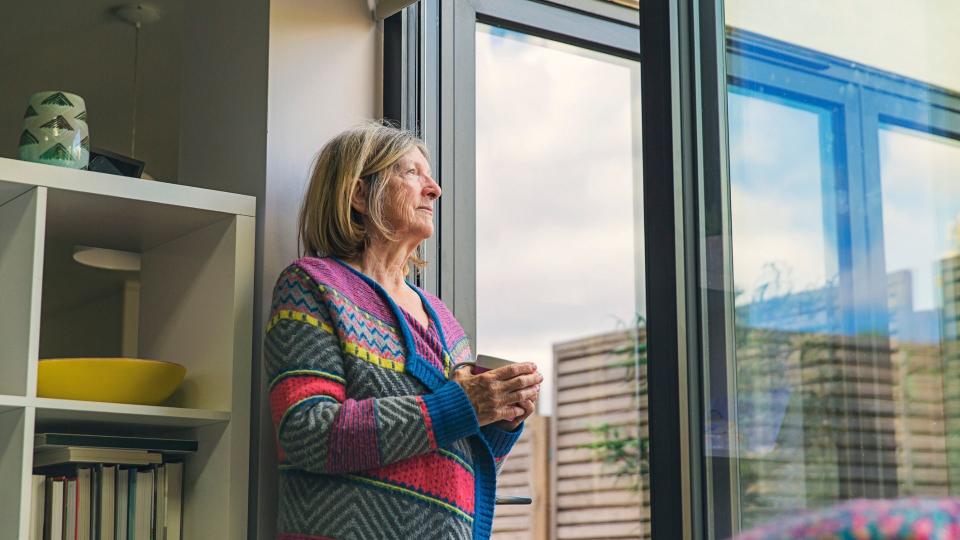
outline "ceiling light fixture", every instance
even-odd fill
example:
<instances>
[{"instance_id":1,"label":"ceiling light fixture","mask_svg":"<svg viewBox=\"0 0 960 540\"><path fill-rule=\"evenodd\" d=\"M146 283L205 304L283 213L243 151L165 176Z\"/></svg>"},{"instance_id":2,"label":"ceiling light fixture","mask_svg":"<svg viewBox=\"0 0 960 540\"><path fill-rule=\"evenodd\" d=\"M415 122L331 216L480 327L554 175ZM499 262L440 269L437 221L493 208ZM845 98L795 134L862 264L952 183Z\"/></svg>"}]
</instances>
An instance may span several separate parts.
<instances>
[{"instance_id":1,"label":"ceiling light fixture","mask_svg":"<svg viewBox=\"0 0 960 540\"><path fill-rule=\"evenodd\" d=\"M73 259L77 262L95 268L110 270L134 272L139 272L141 268L141 257L140 253L79 245L73 247Z\"/></svg>"},{"instance_id":2,"label":"ceiling light fixture","mask_svg":"<svg viewBox=\"0 0 960 540\"><path fill-rule=\"evenodd\" d=\"M160 19L160 13L157 8L149 4L138 4L123 5L113 8L112 13L118 18L134 27L135 31L134 50L134 59L132 83L132 103L130 157L135 157L136 126L138 99L138 76L140 32L143 25L155 22Z\"/></svg>"}]
</instances>

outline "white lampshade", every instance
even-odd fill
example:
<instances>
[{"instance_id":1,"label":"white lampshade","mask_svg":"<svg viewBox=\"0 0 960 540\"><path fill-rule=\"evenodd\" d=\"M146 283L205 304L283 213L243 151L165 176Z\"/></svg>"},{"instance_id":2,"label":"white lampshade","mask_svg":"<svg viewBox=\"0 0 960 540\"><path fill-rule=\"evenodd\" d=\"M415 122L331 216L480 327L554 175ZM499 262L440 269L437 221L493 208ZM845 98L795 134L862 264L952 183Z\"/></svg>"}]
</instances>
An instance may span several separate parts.
<instances>
[{"instance_id":1,"label":"white lampshade","mask_svg":"<svg viewBox=\"0 0 960 540\"><path fill-rule=\"evenodd\" d=\"M74 245L73 257L75 261L88 266L102 269L124 271L140 272L141 266L141 257L139 253L95 247Z\"/></svg>"}]
</instances>

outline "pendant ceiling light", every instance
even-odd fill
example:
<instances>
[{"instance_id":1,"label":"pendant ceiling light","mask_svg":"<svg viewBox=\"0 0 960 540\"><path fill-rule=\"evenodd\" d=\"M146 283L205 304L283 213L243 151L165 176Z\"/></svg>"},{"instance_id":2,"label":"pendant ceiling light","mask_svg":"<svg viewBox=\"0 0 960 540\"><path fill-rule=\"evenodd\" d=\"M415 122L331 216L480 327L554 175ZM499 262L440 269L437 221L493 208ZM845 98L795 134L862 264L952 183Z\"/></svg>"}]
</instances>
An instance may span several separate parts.
<instances>
[{"instance_id":1,"label":"pendant ceiling light","mask_svg":"<svg viewBox=\"0 0 960 540\"><path fill-rule=\"evenodd\" d=\"M132 100L130 157L136 157L136 127L138 99L139 44L140 40L140 34L142 26L155 22L160 19L160 12L156 7L150 4L137 4L120 5L112 10L113 15L134 27L135 34L134 39L134 58L132 80Z\"/></svg>"}]
</instances>

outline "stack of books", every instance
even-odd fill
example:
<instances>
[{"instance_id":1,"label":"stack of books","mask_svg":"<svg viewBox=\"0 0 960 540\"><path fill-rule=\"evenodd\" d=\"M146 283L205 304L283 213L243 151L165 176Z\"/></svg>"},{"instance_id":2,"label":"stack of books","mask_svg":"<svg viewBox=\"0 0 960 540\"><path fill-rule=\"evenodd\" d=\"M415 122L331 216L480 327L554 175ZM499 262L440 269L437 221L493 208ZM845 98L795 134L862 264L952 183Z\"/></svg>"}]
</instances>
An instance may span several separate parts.
<instances>
[{"instance_id":1,"label":"stack of books","mask_svg":"<svg viewBox=\"0 0 960 540\"><path fill-rule=\"evenodd\" d=\"M183 463L177 460L198 449L196 440L48 433L42 433L35 436L34 470L31 501L30 540L181 540Z\"/></svg>"}]
</instances>

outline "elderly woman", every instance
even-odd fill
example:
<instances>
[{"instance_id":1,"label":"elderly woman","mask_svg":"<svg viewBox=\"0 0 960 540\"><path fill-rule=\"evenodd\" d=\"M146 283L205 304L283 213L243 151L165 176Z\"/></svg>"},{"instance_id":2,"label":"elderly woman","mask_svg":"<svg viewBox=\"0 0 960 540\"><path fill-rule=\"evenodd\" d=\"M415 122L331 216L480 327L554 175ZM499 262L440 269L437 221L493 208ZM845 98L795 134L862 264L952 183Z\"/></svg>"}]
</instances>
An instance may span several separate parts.
<instances>
[{"instance_id":1,"label":"elderly woman","mask_svg":"<svg viewBox=\"0 0 960 540\"><path fill-rule=\"evenodd\" d=\"M339 134L321 150L300 215L301 244L306 254L283 271L275 288L265 343L271 409L278 439L280 468L279 539L487 539L491 533L497 470L522 431L522 421L533 412L542 378L532 363L519 363L476 375L456 365L473 359L465 332L441 300L405 281L410 264L424 264L415 254L419 244L433 233L433 212L442 191L432 176L424 144L411 133L375 123Z\"/></svg>"}]
</instances>

